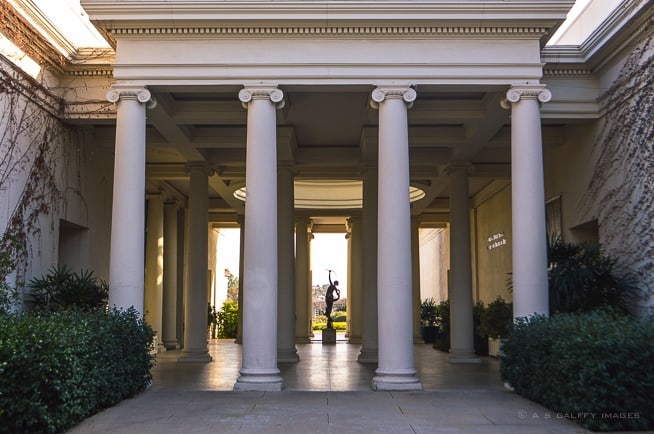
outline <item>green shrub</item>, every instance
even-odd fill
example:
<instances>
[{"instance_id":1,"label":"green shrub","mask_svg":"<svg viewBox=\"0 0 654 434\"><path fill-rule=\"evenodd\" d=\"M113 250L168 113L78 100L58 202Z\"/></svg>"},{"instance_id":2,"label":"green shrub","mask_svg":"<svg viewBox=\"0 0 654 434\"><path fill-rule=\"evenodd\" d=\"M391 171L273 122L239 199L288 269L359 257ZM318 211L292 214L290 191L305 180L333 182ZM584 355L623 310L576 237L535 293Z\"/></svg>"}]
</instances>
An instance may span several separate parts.
<instances>
[{"instance_id":1,"label":"green shrub","mask_svg":"<svg viewBox=\"0 0 654 434\"><path fill-rule=\"evenodd\" d=\"M332 315L332 321L335 322L346 322L347 320L347 313L345 312L339 311L341 312L337 312Z\"/></svg>"},{"instance_id":2,"label":"green shrub","mask_svg":"<svg viewBox=\"0 0 654 434\"><path fill-rule=\"evenodd\" d=\"M153 333L134 309L126 311L111 310L43 312L35 315L1 315L0 320L0 408L4 409L0 416L0 433L55 433L64 431L90 415L143 391L151 380L150 370L153 364L151 353Z\"/></svg>"},{"instance_id":3,"label":"green shrub","mask_svg":"<svg viewBox=\"0 0 654 434\"><path fill-rule=\"evenodd\" d=\"M347 323L345 322L333 322L332 324L334 329L337 331L347 331ZM324 330L328 324L320 322L318 323L313 323L312 328L312 330L317 331Z\"/></svg>"},{"instance_id":4,"label":"green shrub","mask_svg":"<svg viewBox=\"0 0 654 434\"><path fill-rule=\"evenodd\" d=\"M60 267L52 267L46 276L32 279L27 286L30 291L32 301L36 310L52 310L65 309L70 307L85 308L102 308L107 305L108 295L108 287L107 283L93 275L93 271L82 270L78 275L65 265Z\"/></svg>"},{"instance_id":5,"label":"green shrub","mask_svg":"<svg viewBox=\"0 0 654 434\"><path fill-rule=\"evenodd\" d=\"M480 310L480 318L478 334L482 336L486 336L494 339L501 338L507 338L513 322L513 304L507 302L500 296L485 307Z\"/></svg>"},{"instance_id":6,"label":"green shrub","mask_svg":"<svg viewBox=\"0 0 654 434\"><path fill-rule=\"evenodd\" d=\"M225 301L223 304L222 309L216 313L216 318L218 334L218 338L236 338L238 331L238 306L237 302L231 301Z\"/></svg>"},{"instance_id":7,"label":"green shrub","mask_svg":"<svg viewBox=\"0 0 654 434\"><path fill-rule=\"evenodd\" d=\"M436 306L436 312L438 320L439 332L434 343L433 348L445 352L449 352L451 339L450 332L450 304L449 300L445 300ZM473 307L473 325L474 334L473 336L474 348L477 355L488 355L488 340L486 335L479 335L479 325L485 309L483 302L477 302Z\"/></svg>"},{"instance_id":8,"label":"green shrub","mask_svg":"<svg viewBox=\"0 0 654 434\"><path fill-rule=\"evenodd\" d=\"M548 272L550 313L580 312L593 310L602 307L607 307L617 308L625 312L629 311L629 302L635 299L638 293L634 278L627 272L619 267L616 259L603 253L600 243L590 242L576 244L557 239L550 243L548 250Z\"/></svg>"},{"instance_id":9,"label":"green shrub","mask_svg":"<svg viewBox=\"0 0 654 434\"><path fill-rule=\"evenodd\" d=\"M500 369L502 378L512 386L516 392L558 413L565 415L591 414L578 420L585 428L602 431L654 429L654 344L654 323L651 319L641 320L604 310L578 314L560 314L551 318L536 316L529 319L518 319L512 330L510 339L503 344Z\"/></svg>"}]
</instances>

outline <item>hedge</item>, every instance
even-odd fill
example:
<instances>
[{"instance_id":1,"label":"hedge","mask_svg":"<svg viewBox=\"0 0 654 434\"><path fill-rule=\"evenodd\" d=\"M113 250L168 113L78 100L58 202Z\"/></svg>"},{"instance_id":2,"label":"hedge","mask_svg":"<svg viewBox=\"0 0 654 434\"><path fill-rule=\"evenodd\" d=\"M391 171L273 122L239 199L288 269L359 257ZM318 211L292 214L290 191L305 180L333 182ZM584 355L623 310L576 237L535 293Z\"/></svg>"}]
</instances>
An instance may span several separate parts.
<instances>
[{"instance_id":1,"label":"hedge","mask_svg":"<svg viewBox=\"0 0 654 434\"><path fill-rule=\"evenodd\" d=\"M143 322L135 309L125 311L111 310L80 311L72 310L38 314L2 315L0 319L0 417L0 433L56 433L65 431L90 415L143 391L151 381L150 370L154 362L151 353L153 333L151 328Z\"/></svg>"},{"instance_id":2,"label":"hedge","mask_svg":"<svg viewBox=\"0 0 654 434\"><path fill-rule=\"evenodd\" d=\"M654 429L654 334L654 323L651 318L643 320L604 310L580 314L560 314L550 318L539 316L528 319L518 319L509 338L502 347L500 371L502 379L510 384L516 392L548 408L559 415L573 419L588 429L603 431Z\"/></svg>"},{"instance_id":3,"label":"hedge","mask_svg":"<svg viewBox=\"0 0 654 434\"><path fill-rule=\"evenodd\" d=\"M347 329L347 323L345 322L333 322L332 324L334 329L337 331L346 331ZM317 331L324 330L328 324L324 323L314 323L312 327L313 330Z\"/></svg>"}]
</instances>

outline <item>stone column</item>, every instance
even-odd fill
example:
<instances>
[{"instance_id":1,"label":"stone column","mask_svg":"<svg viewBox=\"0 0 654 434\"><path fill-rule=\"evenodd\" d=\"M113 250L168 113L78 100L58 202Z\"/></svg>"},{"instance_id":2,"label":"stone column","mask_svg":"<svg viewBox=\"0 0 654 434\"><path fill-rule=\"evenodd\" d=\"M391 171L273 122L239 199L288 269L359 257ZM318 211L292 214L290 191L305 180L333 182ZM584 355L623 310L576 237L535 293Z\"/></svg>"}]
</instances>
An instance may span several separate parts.
<instances>
[{"instance_id":1,"label":"stone column","mask_svg":"<svg viewBox=\"0 0 654 434\"><path fill-rule=\"evenodd\" d=\"M362 309L363 305L362 294L362 228L361 217L357 216L353 216L347 219L349 243L349 271L348 293L347 300L349 305L347 310L349 335L349 343L354 344L361 344L362 340Z\"/></svg>"},{"instance_id":2,"label":"stone column","mask_svg":"<svg viewBox=\"0 0 654 434\"><path fill-rule=\"evenodd\" d=\"M309 248L308 219L297 219L295 223L295 265L296 305L295 311L296 319L295 331L297 343L310 343L309 333L311 320L309 315L311 302L311 296L309 276Z\"/></svg>"},{"instance_id":3,"label":"stone column","mask_svg":"<svg viewBox=\"0 0 654 434\"><path fill-rule=\"evenodd\" d=\"M164 218L163 213L164 211L163 198L160 192L153 194L149 194L147 204L148 208L147 217L145 272L144 316L145 320L152 328L155 334L155 344L157 348L161 348L163 343L162 334L163 292L163 258L164 240L163 235Z\"/></svg>"},{"instance_id":4,"label":"stone column","mask_svg":"<svg viewBox=\"0 0 654 434\"><path fill-rule=\"evenodd\" d=\"M278 315L277 320L278 328L277 359L278 363L300 361L295 345L295 275L294 228L294 177L291 166L280 166L277 173L278 191L278 223L277 227L278 241Z\"/></svg>"},{"instance_id":5,"label":"stone column","mask_svg":"<svg viewBox=\"0 0 654 434\"><path fill-rule=\"evenodd\" d=\"M422 386L416 375L413 353L411 232L410 223L408 135L407 109L416 98L416 92L411 88L403 86L377 87L372 93L372 105L379 109L378 204L378 253L377 268L379 336L379 354L378 367L371 382L374 390L421 390ZM393 320L394 327L387 327L385 322Z\"/></svg>"},{"instance_id":6,"label":"stone column","mask_svg":"<svg viewBox=\"0 0 654 434\"><path fill-rule=\"evenodd\" d=\"M421 295L420 276L420 245L419 236L420 222L418 216L411 216L411 236L412 280L412 309L413 339L414 343L423 343L420 326Z\"/></svg>"},{"instance_id":7,"label":"stone column","mask_svg":"<svg viewBox=\"0 0 654 434\"><path fill-rule=\"evenodd\" d=\"M207 347L207 315L208 297L207 293L208 247L208 176L213 173L203 162L189 163L190 180L188 238L187 287L185 293L185 315L184 348L178 360L180 362L208 362L212 360Z\"/></svg>"},{"instance_id":8,"label":"stone column","mask_svg":"<svg viewBox=\"0 0 654 434\"><path fill-rule=\"evenodd\" d=\"M450 183L450 287L449 293L450 303L450 363L479 363L480 359L475 355L474 342L471 252L468 175L469 163L450 164L448 168Z\"/></svg>"},{"instance_id":9,"label":"stone column","mask_svg":"<svg viewBox=\"0 0 654 434\"><path fill-rule=\"evenodd\" d=\"M185 327L184 323L185 303L185 295L187 291L187 273L186 269L188 262L188 208L186 203L184 207L178 210L177 216L178 220L177 231L178 262L177 271L177 293L176 334L180 348L184 348L184 333Z\"/></svg>"},{"instance_id":10,"label":"stone column","mask_svg":"<svg viewBox=\"0 0 654 434\"><path fill-rule=\"evenodd\" d=\"M178 279L177 270L178 265L177 246L178 206L176 202L172 201L164 202L164 240L163 263L163 314L162 333L163 345L168 350L175 350L179 345L177 338L177 283Z\"/></svg>"},{"instance_id":11,"label":"stone column","mask_svg":"<svg viewBox=\"0 0 654 434\"><path fill-rule=\"evenodd\" d=\"M283 92L272 85L250 85L239 91L239 98L248 111L247 124L246 189L244 262L243 331L242 367L234 389L242 391L280 391L284 387L277 364L277 306L278 272L277 221L277 175L276 108L283 106Z\"/></svg>"},{"instance_id":12,"label":"stone column","mask_svg":"<svg viewBox=\"0 0 654 434\"><path fill-rule=\"evenodd\" d=\"M235 341L237 343L242 343L243 319L243 298L244 264L244 250L245 228L244 229L245 219L244 215L238 215L237 220L240 229L239 234L239 281L238 304L238 324L237 337Z\"/></svg>"},{"instance_id":13,"label":"stone column","mask_svg":"<svg viewBox=\"0 0 654 434\"><path fill-rule=\"evenodd\" d=\"M362 316L362 343L358 361L364 363L378 363L378 329L377 306L378 302L377 277L377 209L378 197L377 176L378 172L376 167L369 167L364 169L363 176L362 238L362 295L363 299Z\"/></svg>"},{"instance_id":14,"label":"stone column","mask_svg":"<svg viewBox=\"0 0 654 434\"><path fill-rule=\"evenodd\" d=\"M507 93L503 106L511 109L512 191L512 217L513 295L514 317L523 317L535 314L549 314L547 265L547 245L542 145L540 110L540 103L548 102L551 98L551 94L543 84L513 86Z\"/></svg>"},{"instance_id":15,"label":"stone column","mask_svg":"<svg viewBox=\"0 0 654 434\"><path fill-rule=\"evenodd\" d=\"M108 101L117 104L112 220L110 249L109 292L109 306L124 308L134 307L139 313L144 314L144 261L145 187L146 107L152 108L156 105L148 89L142 88L134 89L112 89L107 94Z\"/></svg>"}]
</instances>

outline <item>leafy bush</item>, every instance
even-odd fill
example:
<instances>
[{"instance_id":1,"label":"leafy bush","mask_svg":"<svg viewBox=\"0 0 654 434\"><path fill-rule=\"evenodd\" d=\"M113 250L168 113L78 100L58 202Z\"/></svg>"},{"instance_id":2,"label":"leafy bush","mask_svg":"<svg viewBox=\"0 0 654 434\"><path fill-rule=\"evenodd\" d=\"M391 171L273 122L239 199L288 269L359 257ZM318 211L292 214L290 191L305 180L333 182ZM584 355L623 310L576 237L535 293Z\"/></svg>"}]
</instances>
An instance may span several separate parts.
<instances>
[{"instance_id":1,"label":"leafy bush","mask_svg":"<svg viewBox=\"0 0 654 434\"><path fill-rule=\"evenodd\" d=\"M549 273L548 271L550 313L556 313L589 311L601 307L608 306L621 309L627 313L629 301L634 299L637 291L635 284L635 279L619 267L616 259L603 253L600 244L591 242L576 244L557 239L551 242L548 251Z\"/></svg>"},{"instance_id":2,"label":"leafy bush","mask_svg":"<svg viewBox=\"0 0 654 434\"><path fill-rule=\"evenodd\" d=\"M618 314L614 311L603 310L579 314L562 314L551 317L537 316L528 319L519 319L513 328L510 339L503 344L500 368L502 379L510 384L516 392L558 413L572 415L583 414L587 416L576 421L589 429L606 431L623 430L643 430L654 429L654 348L654 323L652 319L644 320Z\"/></svg>"},{"instance_id":3,"label":"leafy bush","mask_svg":"<svg viewBox=\"0 0 654 434\"><path fill-rule=\"evenodd\" d=\"M513 321L513 304L507 302L500 296L485 307L480 313L480 320L478 333L482 336L487 336L494 339L508 337Z\"/></svg>"},{"instance_id":4,"label":"leafy bush","mask_svg":"<svg viewBox=\"0 0 654 434\"><path fill-rule=\"evenodd\" d=\"M52 267L47 275L40 278L34 278L27 284L35 309L40 310L52 310L65 309L70 307L85 308L101 308L107 306L108 294L108 285L102 280L93 275L93 271L82 270L79 274L71 271L66 265L59 267Z\"/></svg>"},{"instance_id":5,"label":"leafy bush","mask_svg":"<svg viewBox=\"0 0 654 434\"><path fill-rule=\"evenodd\" d=\"M16 238L5 233L0 239L0 314L10 312L18 300L18 295L15 289L8 284L7 280L11 273L16 270L16 265L14 259L12 258L11 251L15 251L16 247L15 247L18 242Z\"/></svg>"},{"instance_id":6,"label":"leafy bush","mask_svg":"<svg viewBox=\"0 0 654 434\"><path fill-rule=\"evenodd\" d=\"M442 351L448 352L450 348L450 344L451 338L450 333L450 304L449 300L445 300L436 306L436 312L438 320L437 323L439 327L439 333L432 348ZM478 355L488 355L488 343L487 336L481 336L479 333L479 326L484 310L484 304L478 301L473 307L473 324L474 336L473 336L475 351Z\"/></svg>"},{"instance_id":7,"label":"leafy bush","mask_svg":"<svg viewBox=\"0 0 654 434\"><path fill-rule=\"evenodd\" d=\"M332 321L335 322L346 322L347 318L347 313L343 311L339 311L341 312L337 312L332 315Z\"/></svg>"},{"instance_id":8,"label":"leafy bush","mask_svg":"<svg viewBox=\"0 0 654 434\"><path fill-rule=\"evenodd\" d=\"M218 338L236 338L238 330L238 304L233 301L225 301L223 304L222 309L216 313L216 319L218 335Z\"/></svg>"},{"instance_id":9,"label":"leafy bush","mask_svg":"<svg viewBox=\"0 0 654 434\"><path fill-rule=\"evenodd\" d=\"M0 323L0 408L4 410L0 415L0 433L30 433L34 432L55 433L64 431L90 415L143 391L151 380L150 370L153 364L151 351L153 335L152 329L144 323L136 310L82 311L72 310L33 314L1 315Z\"/></svg>"},{"instance_id":10,"label":"leafy bush","mask_svg":"<svg viewBox=\"0 0 654 434\"><path fill-rule=\"evenodd\" d=\"M332 324L333 328L337 331L347 331L347 323L345 322L333 322ZM324 330L328 324L319 322L313 324L312 327L313 330L316 331Z\"/></svg>"},{"instance_id":11,"label":"leafy bush","mask_svg":"<svg viewBox=\"0 0 654 434\"><path fill-rule=\"evenodd\" d=\"M421 325L428 326L436 326L439 320L437 308L438 306L434 298L430 297L431 298L424 299L421 303L420 311L420 315Z\"/></svg>"}]
</instances>

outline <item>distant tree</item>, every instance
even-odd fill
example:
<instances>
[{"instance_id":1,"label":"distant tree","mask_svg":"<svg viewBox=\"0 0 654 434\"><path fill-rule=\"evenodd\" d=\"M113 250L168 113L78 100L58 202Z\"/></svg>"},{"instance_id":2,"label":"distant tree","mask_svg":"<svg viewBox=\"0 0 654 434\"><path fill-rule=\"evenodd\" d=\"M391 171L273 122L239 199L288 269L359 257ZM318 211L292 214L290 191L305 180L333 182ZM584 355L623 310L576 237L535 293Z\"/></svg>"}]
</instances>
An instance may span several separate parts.
<instances>
[{"instance_id":1,"label":"distant tree","mask_svg":"<svg viewBox=\"0 0 654 434\"><path fill-rule=\"evenodd\" d=\"M231 273L229 269L224 269L224 276L228 279L227 288L227 300L238 303L239 283L239 278L232 273Z\"/></svg>"}]
</instances>

